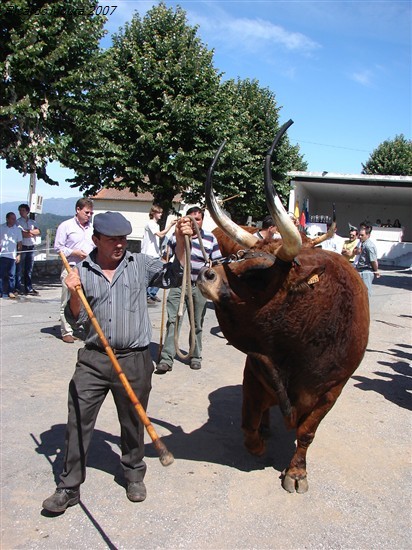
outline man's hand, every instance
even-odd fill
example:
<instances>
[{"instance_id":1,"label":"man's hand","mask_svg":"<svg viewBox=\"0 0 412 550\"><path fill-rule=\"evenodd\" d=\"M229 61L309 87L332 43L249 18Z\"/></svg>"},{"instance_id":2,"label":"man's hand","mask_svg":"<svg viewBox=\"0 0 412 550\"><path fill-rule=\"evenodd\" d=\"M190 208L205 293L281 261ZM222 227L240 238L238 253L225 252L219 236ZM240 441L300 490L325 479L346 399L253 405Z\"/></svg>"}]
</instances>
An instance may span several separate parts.
<instances>
[{"instance_id":1,"label":"man's hand","mask_svg":"<svg viewBox=\"0 0 412 550\"><path fill-rule=\"evenodd\" d=\"M70 273L69 272L65 280L65 283L71 294L75 294L76 292L76 287L81 286L81 283L78 271L76 268L73 268Z\"/></svg>"},{"instance_id":2,"label":"man's hand","mask_svg":"<svg viewBox=\"0 0 412 550\"><path fill-rule=\"evenodd\" d=\"M76 257L80 259L78 260L82 260L85 259L88 255L87 253L82 250L76 249L75 249L71 252L71 256L75 256Z\"/></svg>"},{"instance_id":3,"label":"man's hand","mask_svg":"<svg viewBox=\"0 0 412 550\"><path fill-rule=\"evenodd\" d=\"M176 240L178 241L179 239L184 240L185 235L192 236L193 236L193 234L192 221L190 217L182 217L177 221L175 230Z\"/></svg>"},{"instance_id":4,"label":"man's hand","mask_svg":"<svg viewBox=\"0 0 412 550\"><path fill-rule=\"evenodd\" d=\"M177 221L176 226L175 232L176 240L176 251L175 249L176 256L182 266L186 265L185 264L185 236L193 237L192 221L190 217L183 217Z\"/></svg>"}]
</instances>

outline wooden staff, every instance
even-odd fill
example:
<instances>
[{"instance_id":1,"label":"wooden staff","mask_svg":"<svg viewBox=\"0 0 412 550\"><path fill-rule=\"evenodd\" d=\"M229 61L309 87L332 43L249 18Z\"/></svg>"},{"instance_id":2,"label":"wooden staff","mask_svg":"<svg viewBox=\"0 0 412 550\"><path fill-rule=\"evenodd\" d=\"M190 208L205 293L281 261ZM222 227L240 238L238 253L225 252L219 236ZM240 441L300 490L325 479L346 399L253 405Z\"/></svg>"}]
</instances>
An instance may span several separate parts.
<instances>
[{"instance_id":1,"label":"wooden staff","mask_svg":"<svg viewBox=\"0 0 412 550\"><path fill-rule=\"evenodd\" d=\"M161 440L152 425L144 409L132 388L103 332L86 298L80 285L77 285L76 291L103 345L105 350L111 361L126 391L128 396L134 407L140 419L144 425L159 455L159 460L163 466L167 466L173 463L174 459L173 455L168 450L165 445ZM63 262L65 269L70 273L71 269L64 254L60 250L59 254Z\"/></svg>"}]
</instances>

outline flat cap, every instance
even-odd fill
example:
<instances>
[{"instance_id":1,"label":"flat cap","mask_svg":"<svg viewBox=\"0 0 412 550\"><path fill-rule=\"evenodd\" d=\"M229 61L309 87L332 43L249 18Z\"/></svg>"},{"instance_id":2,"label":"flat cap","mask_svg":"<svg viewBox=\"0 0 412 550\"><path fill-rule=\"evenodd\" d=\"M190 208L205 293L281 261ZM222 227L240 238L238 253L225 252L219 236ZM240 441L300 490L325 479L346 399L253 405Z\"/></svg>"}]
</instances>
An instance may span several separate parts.
<instances>
[{"instance_id":1,"label":"flat cap","mask_svg":"<svg viewBox=\"0 0 412 550\"><path fill-rule=\"evenodd\" d=\"M202 209L198 206L193 206L187 210L186 215L189 215L196 212L202 212Z\"/></svg>"},{"instance_id":2,"label":"flat cap","mask_svg":"<svg viewBox=\"0 0 412 550\"><path fill-rule=\"evenodd\" d=\"M97 214L94 218L93 225L94 230L106 236L124 236L129 235L132 231L132 227L130 223L121 213L108 211L109 212L101 213Z\"/></svg>"}]
</instances>

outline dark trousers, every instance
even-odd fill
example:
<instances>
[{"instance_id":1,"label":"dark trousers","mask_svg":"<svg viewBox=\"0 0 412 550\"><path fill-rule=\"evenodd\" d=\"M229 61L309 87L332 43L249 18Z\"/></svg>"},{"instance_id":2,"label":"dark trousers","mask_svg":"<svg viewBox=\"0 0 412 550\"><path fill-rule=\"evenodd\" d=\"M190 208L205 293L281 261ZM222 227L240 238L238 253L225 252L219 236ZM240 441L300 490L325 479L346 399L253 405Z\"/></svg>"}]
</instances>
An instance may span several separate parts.
<instances>
[{"instance_id":1,"label":"dark trousers","mask_svg":"<svg viewBox=\"0 0 412 550\"><path fill-rule=\"evenodd\" d=\"M29 292L33 290L32 283L32 275L34 263L34 246L30 246L22 245L22 251L20 261L16 266L16 288L22 291Z\"/></svg>"},{"instance_id":2,"label":"dark trousers","mask_svg":"<svg viewBox=\"0 0 412 550\"><path fill-rule=\"evenodd\" d=\"M10 293L15 293L15 278L16 262L14 259L6 257L0 257L0 294L6 296Z\"/></svg>"},{"instance_id":3,"label":"dark trousers","mask_svg":"<svg viewBox=\"0 0 412 550\"><path fill-rule=\"evenodd\" d=\"M143 480L146 470L146 465L144 461L144 428L108 356L102 352L84 348L79 351L75 372L69 385L68 406L68 421L66 431L64 467L58 487L65 488L77 487L84 482L86 475L86 464L89 446L98 413L109 390L112 392L116 407L121 428L121 464L127 482ZM117 355L119 363L132 388L142 405L146 409L151 388L153 365L149 350Z\"/></svg>"}]
</instances>

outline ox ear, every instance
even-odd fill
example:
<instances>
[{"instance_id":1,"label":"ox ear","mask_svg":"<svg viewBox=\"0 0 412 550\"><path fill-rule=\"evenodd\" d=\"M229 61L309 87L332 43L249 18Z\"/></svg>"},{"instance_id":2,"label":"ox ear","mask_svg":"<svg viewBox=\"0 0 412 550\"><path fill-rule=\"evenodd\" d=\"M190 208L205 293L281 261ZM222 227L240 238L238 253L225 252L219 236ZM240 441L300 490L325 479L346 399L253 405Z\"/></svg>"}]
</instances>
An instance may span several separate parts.
<instances>
[{"instance_id":1,"label":"ox ear","mask_svg":"<svg viewBox=\"0 0 412 550\"><path fill-rule=\"evenodd\" d=\"M288 292L293 293L298 293L306 291L311 288L321 283L321 277L324 272L326 268L325 266L318 266L313 269L304 273L300 273L299 278L292 281L289 287Z\"/></svg>"}]
</instances>

